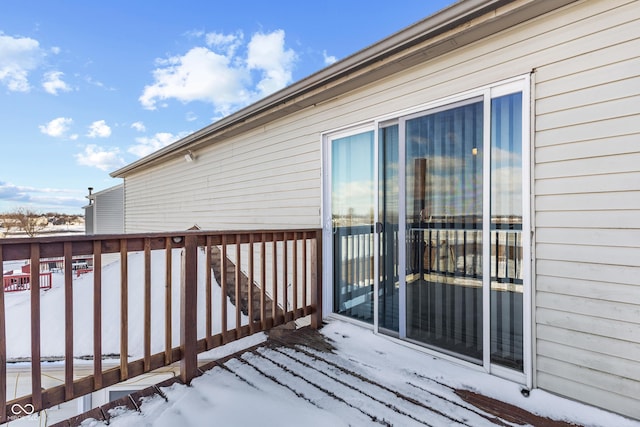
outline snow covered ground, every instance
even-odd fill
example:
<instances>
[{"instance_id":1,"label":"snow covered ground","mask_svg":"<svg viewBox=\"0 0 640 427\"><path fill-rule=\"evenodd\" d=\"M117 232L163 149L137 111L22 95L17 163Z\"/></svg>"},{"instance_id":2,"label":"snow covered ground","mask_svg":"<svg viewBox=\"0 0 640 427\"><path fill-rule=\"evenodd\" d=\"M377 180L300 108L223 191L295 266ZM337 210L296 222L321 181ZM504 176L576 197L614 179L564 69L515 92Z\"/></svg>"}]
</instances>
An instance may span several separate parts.
<instances>
[{"instance_id":1,"label":"snow covered ground","mask_svg":"<svg viewBox=\"0 0 640 427\"><path fill-rule=\"evenodd\" d=\"M41 291L41 354L43 358L54 358L63 356L65 331L64 314L64 272L52 272L53 289ZM120 354L120 263L117 259L103 266L102 277L102 344L103 354ZM142 252L131 252L128 261L129 276L128 281L129 354L133 359L143 356L144 330L144 292L144 257ZM28 291L5 293L5 307L7 327L7 360L30 357L30 296ZM93 272L73 277L74 323L74 355L78 357L93 355ZM164 351L165 256L163 251L152 251L152 325L158 325L152 328L152 353ZM175 317L172 324L173 346L179 345L179 331L180 249L173 251L172 311ZM213 307L220 307L220 288L213 277ZM228 300L228 328L235 328L235 308ZM199 268L198 295L204 295L204 268ZM19 269L25 262L4 262L4 271ZM204 319L205 306L203 298L199 298L198 319ZM221 328L219 319L214 316L213 334L220 332ZM199 321L198 337L204 337L204 322ZM199 265L204 266L204 251L199 251ZM245 315L240 318L243 325L248 322Z\"/></svg>"}]
</instances>

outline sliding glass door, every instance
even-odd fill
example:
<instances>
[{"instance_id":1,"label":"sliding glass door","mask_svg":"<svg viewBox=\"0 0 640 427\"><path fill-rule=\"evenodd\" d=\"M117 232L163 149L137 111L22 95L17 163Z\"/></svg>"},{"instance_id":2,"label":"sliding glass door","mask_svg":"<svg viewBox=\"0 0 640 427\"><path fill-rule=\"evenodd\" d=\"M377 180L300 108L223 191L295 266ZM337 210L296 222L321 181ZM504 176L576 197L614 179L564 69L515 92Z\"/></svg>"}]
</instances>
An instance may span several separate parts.
<instances>
[{"instance_id":1,"label":"sliding glass door","mask_svg":"<svg viewBox=\"0 0 640 427\"><path fill-rule=\"evenodd\" d=\"M374 197L375 186L374 175L374 131L367 131L333 138L329 141L331 157L331 206L333 285L333 302L334 312L373 324L374 290Z\"/></svg>"},{"instance_id":2,"label":"sliding glass door","mask_svg":"<svg viewBox=\"0 0 640 427\"><path fill-rule=\"evenodd\" d=\"M326 259L331 259L331 311L373 325L378 332L394 336L484 366L487 370L507 377L530 380L529 335L529 267L528 196L527 118L528 80L523 78L471 92L467 95L371 123L363 127L324 136L325 161L328 166L325 176L325 205L329 214L325 219L325 235L330 244Z\"/></svg>"},{"instance_id":3,"label":"sliding glass door","mask_svg":"<svg viewBox=\"0 0 640 427\"><path fill-rule=\"evenodd\" d=\"M472 99L461 104L409 117L404 120L406 148L406 240L407 338L475 360L482 360L483 342L482 242L483 170L483 99Z\"/></svg>"}]
</instances>

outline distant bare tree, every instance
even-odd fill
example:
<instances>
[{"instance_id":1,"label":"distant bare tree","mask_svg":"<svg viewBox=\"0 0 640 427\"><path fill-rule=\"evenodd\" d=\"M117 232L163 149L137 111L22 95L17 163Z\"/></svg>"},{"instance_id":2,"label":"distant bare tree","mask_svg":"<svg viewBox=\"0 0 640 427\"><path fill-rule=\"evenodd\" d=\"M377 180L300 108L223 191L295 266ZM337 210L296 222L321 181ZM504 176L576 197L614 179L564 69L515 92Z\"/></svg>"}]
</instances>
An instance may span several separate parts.
<instances>
[{"instance_id":1,"label":"distant bare tree","mask_svg":"<svg viewBox=\"0 0 640 427\"><path fill-rule=\"evenodd\" d=\"M2 228L2 230L0 230L2 237L5 237L10 233L11 229L15 227L15 222L12 220L2 217L4 218L0 218L0 228Z\"/></svg>"},{"instance_id":2,"label":"distant bare tree","mask_svg":"<svg viewBox=\"0 0 640 427\"><path fill-rule=\"evenodd\" d=\"M7 216L12 219L18 228L25 232L30 237L34 237L48 225L42 222L41 215L32 210L23 207L18 207Z\"/></svg>"}]
</instances>

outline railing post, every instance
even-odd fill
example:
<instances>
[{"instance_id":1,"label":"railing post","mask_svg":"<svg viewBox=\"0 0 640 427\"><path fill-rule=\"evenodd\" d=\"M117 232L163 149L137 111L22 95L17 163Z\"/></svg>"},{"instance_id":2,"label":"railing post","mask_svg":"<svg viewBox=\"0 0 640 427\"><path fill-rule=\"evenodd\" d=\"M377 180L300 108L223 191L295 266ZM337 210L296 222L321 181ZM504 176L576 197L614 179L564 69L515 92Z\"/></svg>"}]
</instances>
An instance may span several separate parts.
<instances>
[{"instance_id":1,"label":"railing post","mask_svg":"<svg viewBox=\"0 0 640 427\"><path fill-rule=\"evenodd\" d=\"M322 325L322 320L323 316L322 309L322 230L320 230L315 232L315 238L312 239L310 243L311 293L311 305L315 309L311 316L311 327L314 329L319 329Z\"/></svg>"},{"instance_id":2,"label":"railing post","mask_svg":"<svg viewBox=\"0 0 640 427\"><path fill-rule=\"evenodd\" d=\"M172 306L172 239L169 237L165 237L165 261L166 265L165 276L165 342L165 364L168 365L173 362L172 355L172 321L173 317Z\"/></svg>"},{"instance_id":3,"label":"railing post","mask_svg":"<svg viewBox=\"0 0 640 427\"><path fill-rule=\"evenodd\" d=\"M40 309L40 289L38 285L39 281L39 269L40 247L38 243L31 244L30 270L31 321L31 374L32 392L31 403L36 411L40 411L42 407L41 370L41 352L40 341L41 329L40 320L41 316Z\"/></svg>"},{"instance_id":4,"label":"railing post","mask_svg":"<svg viewBox=\"0 0 640 427\"><path fill-rule=\"evenodd\" d=\"M193 378L197 376L197 309L197 237L189 235L185 237L185 248L182 258L181 281L180 314L181 356L180 369L181 381L185 384L189 384Z\"/></svg>"}]
</instances>

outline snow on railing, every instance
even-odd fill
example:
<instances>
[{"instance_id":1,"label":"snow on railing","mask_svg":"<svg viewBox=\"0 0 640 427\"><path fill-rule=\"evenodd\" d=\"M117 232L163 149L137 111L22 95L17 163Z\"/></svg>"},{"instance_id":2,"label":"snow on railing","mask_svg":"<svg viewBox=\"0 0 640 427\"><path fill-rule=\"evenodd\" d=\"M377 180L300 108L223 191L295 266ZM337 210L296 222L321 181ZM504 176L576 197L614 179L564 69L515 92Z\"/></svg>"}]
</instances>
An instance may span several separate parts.
<instances>
[{"instance_id":1,"label":"snow on railing","mask_svg":"<svg viewBox=\"0 0 640 427\"><path fill-rule=\"evenodd\" d=\"M170 233L52 237L27 239L0 239L0 265L28 262L31 266L30 283L38 283L41 265L52 259L63 259L63 267L53 274L53 288L45 293L35 286L27 292L5 294L4 287L0 287L0 423L10 421L82 396L179 361L181 381L188 384L198 373L197 354L310 314L313 328L319 328L322 320L321 303L321 230L296 230L217 232L193 231ZM31 394L19 396L8 396L6 374L10 360L31 361ZM64 381L58 385L43 387L42 361L56 359L64 360ZM92 270L78 277L72 267L79 257L92 260ZM93 361L93 373L81 378L73 364L86 366L86 361L78 362L79 358ZM16 322L31 333L7 338ZM105 368L102 359L115 358L116 367ZM18 318L9 318L7 313L18 313L19 302L25 305ZM24 349L15 349L20 340L25 341ZM57 337L54 322L61 322Z\"/></svg>"}]
</instances>

